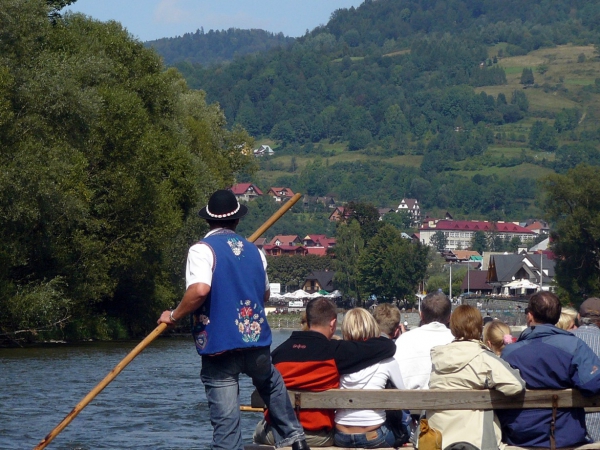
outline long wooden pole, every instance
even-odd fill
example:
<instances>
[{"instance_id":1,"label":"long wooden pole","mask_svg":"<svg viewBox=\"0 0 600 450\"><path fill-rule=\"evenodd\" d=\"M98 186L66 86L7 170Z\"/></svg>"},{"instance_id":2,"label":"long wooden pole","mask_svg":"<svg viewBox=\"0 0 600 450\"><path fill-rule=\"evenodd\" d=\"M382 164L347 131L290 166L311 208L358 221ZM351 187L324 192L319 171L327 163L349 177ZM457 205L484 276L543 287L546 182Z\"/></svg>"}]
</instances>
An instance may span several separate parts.
<instances>
[{"instance_id":1,"label":"long wooden pole","mask_svg":"<svg viewBox=\"0 0 600 450\"><path fill-rule=\"evenodd\" d=\"M120 362L116 365L100 383L93 388L53 430L41 441L37 445L33 450L42 450L78 415L81 410L91 402L110 382L114 380L125 367L140 353L157 337L167 328L167 324L161 323ZM247 239L253 243L259 237L282 216L301 198L301 194L297 193L289 200L276 212L254 233Z\"/></svg>"}]
</instances>

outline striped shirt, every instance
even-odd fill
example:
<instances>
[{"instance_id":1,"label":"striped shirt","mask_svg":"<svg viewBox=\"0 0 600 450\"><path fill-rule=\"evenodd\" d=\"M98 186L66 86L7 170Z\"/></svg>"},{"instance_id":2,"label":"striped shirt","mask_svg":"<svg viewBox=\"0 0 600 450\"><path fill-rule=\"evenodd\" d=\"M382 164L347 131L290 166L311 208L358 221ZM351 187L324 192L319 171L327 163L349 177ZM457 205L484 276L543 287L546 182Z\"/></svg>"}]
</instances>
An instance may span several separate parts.
<instances>
[{"instance_id":1,"label":"striped shirt","mask_svg":"<svg viewBox=\"0 0 600 450\"><path fill-rule=\"evenodd\" d=\"M581 326L571 332L576 336L582 340L600 357L600 328L593 324L587 324ZM585 418L586 422L586 427L589 437L595 442L600 442L600 413L587 413Z\"/></svg>"}]
</instances>

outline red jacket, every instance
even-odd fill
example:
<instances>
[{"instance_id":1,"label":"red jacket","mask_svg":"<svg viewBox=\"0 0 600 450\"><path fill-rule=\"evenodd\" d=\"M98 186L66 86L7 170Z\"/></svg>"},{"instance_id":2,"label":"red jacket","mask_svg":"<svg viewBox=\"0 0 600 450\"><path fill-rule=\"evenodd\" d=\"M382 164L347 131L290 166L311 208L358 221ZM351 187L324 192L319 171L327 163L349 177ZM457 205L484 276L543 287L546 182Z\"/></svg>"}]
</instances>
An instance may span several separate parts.
<instances>
[{"instance_id":1,"label":"red jacket","mask_svg":"<svg viewBox=\"0 0 600 450\"><path fill-rule=\"evenodd\" d=\"M353 341L329 340L323 334L312 331L295 331L288 340L284 342L272 352L272 361L283 377L286 387L291 390L306 390L316 392L339 388L340 375L356 372L394 355L396 348L393 341L383 337L370 339L366 341ZM334 410L305 409L300 411L299 419L304 429L314 431L324 429L331 430L334 426Z\"/></svg>"}]
</instances>

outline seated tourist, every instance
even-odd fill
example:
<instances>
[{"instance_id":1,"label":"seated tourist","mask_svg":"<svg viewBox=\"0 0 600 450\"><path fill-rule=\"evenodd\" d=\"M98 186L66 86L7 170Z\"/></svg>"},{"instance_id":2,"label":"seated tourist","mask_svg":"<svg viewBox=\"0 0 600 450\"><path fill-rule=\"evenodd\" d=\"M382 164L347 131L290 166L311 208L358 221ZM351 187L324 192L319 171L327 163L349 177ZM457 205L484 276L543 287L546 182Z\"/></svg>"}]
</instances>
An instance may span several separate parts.
<instances>
[{"instance_id":1,"label":"seated tourist","mask_svg":"<svg viewBox=\"0 0 600 450\"><path fill-rule=\"evenodd\" d=\"M381 336L384 336L394 340L398 338L405 330L401 322L401 312L397 307L387 303L381 303L374 308L373 312L373 316L379 327L381 332ZM412 419L408 410L386 410L386 427L394 433L395 437L394 447L400 447L407 443L410 438L412 432L417 428L417 424ZM386 385L386 389L392 389L397 388L389 379Z\"/></svg>"},{"instance_id":2,"label":"seated tourist","mask_svg":"<svg viewBox=\"0 0 600 450\"><path fill-rule=\"evenodd\" d=\"M432 351L432 371L429 384L430 389L495 389L507 395L515 395L524 391L525 384L518 372L492 352L480 341L483 325L482 317L478 309L467 304L456 307L450 318L450 328L455 338L450 344L434 347ZM496 450L502 447L500 423L492 410L449 410L447 411L427 411L429 426L440 431L442 435L442 449L459 442L466 442L482 450Z\"/></svg>"},{"instance_id":3,"label":"seated tourist","mask_svg":"<svg viewBox=\"0 0 600 450\"><path fill-rule=\"evenodd\" d=\"M375 448L384 445L393 446L396 439L393 432L385 426L386 415L384 410L359 410L341 409L336 411L335 418L336 429L334 438L336 446L351 448ZM405 389L397 363L393 358L389 358L354 373L342 375L340 379L340 389L384 389L388 380L391 380L395 387L399 389ZM374 318L365 308L354 308L346 313L342 325L342 334L344 341L355 341L360 342L380 336L380 330Z\"/></svg>"},{"instance_id":4,"label":"seated tourist","mask_svg":"<svg viewBox=\"0 0 600 450\"><path fill-rule=\"evenodd\" d=\"M496 319L484 325L483 332L483 341L496 355L500 356L505 346L513 343L516 341L511 334L510 326L501 321Z\"/></svg>"},{"instance_id":5,"label":"seated tourist","mask_svg":"<svg viewBox=\"0 0 600 450\"><path fill-rule=\"evenodd\" d=\"M395 344L389 339L380 336L362 341L333 340L333 336L337 328L337 309L335 303L328 299L322 297L310 300L306 308L308 331L294 331L289 338L272 352L272 362L281 374L288 389L317 392L339 388L341 375L359 371L382 360L391 358L395 351ZM334 425L334 411L330 409L302 409L297 415L304 430L309 447L325 447L333 445ZM268 410L265 417L257 426L253 437L255 443L274 445L274 439Z\"/></svg>"},{"instance_id":6,"label":"seated tourist","mask_svg":"<svg viewBox=\"0 0 600 450\"><path fill-rule=\"evenodd\" d=\"M557 323L556 322L556 327L568 331L573 331L577 329L578 317L578 311L571 307L562 307L560 317Z\"/></svg>"},{"instance_id":7,"label":"seated tourist","mask_svg":"<svg viewBox=\"0 0 600 450\"><path fill-rule=\"evenodd\" d=\"M526 384L528 389L560 389L577 388L586 396L600 394L600 360L589 346L571 333L555 326L559 319L561 310L560 301L556 295L547 291L541 291L531 296L526 311L528 328L524 330L515 344L505 347L501 357L519 371ZM498 410L497 414L502 425L503 436L508 444L516 446L549 448L553 442L556 448L573 446L587 443L584 408L558 408L554 421L552 409L534 409Z\"/></svg>"}]
</instances>

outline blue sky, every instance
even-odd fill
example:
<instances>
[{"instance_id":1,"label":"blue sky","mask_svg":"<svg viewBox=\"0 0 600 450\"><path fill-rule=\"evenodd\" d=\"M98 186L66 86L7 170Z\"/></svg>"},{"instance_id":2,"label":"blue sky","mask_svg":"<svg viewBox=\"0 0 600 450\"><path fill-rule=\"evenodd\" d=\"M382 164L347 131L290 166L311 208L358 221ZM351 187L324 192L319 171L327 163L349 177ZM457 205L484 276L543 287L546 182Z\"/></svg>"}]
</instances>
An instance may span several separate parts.
<instances>
[{"instance_id":1,"label":"blue sky","mask_svg":"<svg viewBox=\"0 0 600 450\"><path fill-rule=\"evenodd\" d=\"M143 41L179 36L187 32L194 32L203 26L205 31L212 29L219 30L235 27L243 29L258 28L277 33L282 31L285 35L295 37L303 35L307 29L311 30L317 26L327 23L332 12L340 8L358 7L364 0L187 0L80 0L64 9L80 12L102 21L115 20L122 23L132 35Z\"/></svg>"}]
</instances>

